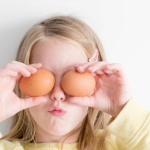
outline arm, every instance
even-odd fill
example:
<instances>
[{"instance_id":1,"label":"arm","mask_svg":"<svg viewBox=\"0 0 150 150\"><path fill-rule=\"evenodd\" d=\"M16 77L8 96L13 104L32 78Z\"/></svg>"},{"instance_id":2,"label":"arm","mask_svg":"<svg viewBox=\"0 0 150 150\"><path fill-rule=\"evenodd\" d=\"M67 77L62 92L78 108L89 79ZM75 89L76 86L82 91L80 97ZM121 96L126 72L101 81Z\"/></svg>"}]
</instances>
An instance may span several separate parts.
<instances>
[{"instance_id":1,"label":"arm","mask_svg":"<svg viewBox=\"0 0 150 150\"><path fill-rule=\"evenodd\" d=\"M123 148L127 148L129 150L149 150L150 148L150 111L144 108L132 97L125 106L116 118L111 117L111 123L107 126L107 130L113 134L111 137L111 142L118 150L118 148L123 150ZM113 137L115 136L116 138Z\"/></svg>"}]
</instances>

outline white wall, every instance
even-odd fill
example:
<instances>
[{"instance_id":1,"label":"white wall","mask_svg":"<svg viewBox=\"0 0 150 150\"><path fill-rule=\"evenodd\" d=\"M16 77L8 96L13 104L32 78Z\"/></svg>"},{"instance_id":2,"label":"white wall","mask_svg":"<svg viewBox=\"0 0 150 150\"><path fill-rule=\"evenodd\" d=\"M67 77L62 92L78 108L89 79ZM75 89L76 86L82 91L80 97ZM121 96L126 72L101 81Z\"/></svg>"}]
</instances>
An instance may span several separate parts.
<instances>
[{"instance_id":1,"label":"white wall","mask_svg":"<svg viewBox=\"0 0 150 150\"><path fill-rule=\"evenodd\" d=\"M149 92L150 78L150 71L149 67L150 61L150 8L150 1L148 0L105 0L39 0L27 0L23 1L19 0L0 0L0 67L1 70L5 65L14 59L16 50L21 39L27 30L34 24L40 20L48 17L54 14L71 14L78 17L84 21L90 26L91 26L98 35L104 47L106 54L107 61L111 63L121 63L124 67L128 76L133 94L135 98L141 105L150 110L150 97ZM11 118L0 123L0 131L4 136L8 131L11 119Z\"/></svg>"}]
</instances>

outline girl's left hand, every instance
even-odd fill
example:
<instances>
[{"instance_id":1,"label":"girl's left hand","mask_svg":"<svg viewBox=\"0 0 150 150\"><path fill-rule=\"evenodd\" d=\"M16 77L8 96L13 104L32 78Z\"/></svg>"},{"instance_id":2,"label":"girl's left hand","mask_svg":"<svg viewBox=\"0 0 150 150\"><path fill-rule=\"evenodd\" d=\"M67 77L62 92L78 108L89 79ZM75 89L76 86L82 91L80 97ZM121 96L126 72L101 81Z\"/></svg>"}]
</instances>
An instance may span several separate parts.
<instances>
[{"instance_id":1,"label":"girl's left hand","mask_svg":"<svg viewBox=\"0 0 150 150\"><path fill-rule=\"evenodd\" d=\"M100 61L102 62L88 62L77 67L75 65L75 69L79 72L83 72L87 71L91 73L95 78L96 82L96 86L95 87L94 92L91 96L77 97L71 97L68 99L70 102L85 106L93 107L112 116L116 119L117 116L132 96L132 95L128 80L123 67L121 64L115 63L109 64L109 63L105 61ZM81 69L78 67L82 66L82 68ZM91 67L93 68L89 69L87 69Z\"/></svg>"}]
</instances>

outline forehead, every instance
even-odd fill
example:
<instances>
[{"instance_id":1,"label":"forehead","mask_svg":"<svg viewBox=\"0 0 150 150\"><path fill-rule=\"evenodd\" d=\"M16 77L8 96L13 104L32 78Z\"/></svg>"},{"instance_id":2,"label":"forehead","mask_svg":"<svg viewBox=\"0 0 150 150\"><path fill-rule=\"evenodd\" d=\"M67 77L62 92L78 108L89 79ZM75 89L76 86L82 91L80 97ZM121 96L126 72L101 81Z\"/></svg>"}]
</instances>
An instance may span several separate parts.
<instances>
[{"instance_id":1,"label":"forehead","mask_svg":"<svg viewBox=\"0 0 150 150\"><path fill-rule=\"evenodd\" d=\"M55 38L51 38L46 42L38 44L33 48L33 52L31 56L31 60L30 63L42 63L42 68L48 69L51 68L67 68L73 66L77 64L82 64L86 62L87 62L87 58L82 49L81 48L76 46L71 43L65 41L61 39Z\"/></svg>"}]
</instances>

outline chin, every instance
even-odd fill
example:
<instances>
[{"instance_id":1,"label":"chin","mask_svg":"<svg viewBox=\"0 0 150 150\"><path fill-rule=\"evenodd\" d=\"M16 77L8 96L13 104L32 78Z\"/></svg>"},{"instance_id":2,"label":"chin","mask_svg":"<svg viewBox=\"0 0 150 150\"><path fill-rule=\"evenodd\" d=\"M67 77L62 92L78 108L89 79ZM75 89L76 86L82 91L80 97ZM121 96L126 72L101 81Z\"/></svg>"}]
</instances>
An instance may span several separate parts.
<instances>
[{"instance_id":1,"label":"chin","mask_svg":"<svg viewBox=\"0 0 150 150\"><path fill-rule=\"evenodd\" d=\"M70 132L72 130L69 130L63 127L52 127L52 128L48 130L48 133L52 135L59 136L64 135Z\"/></svg>"}]
</instances>

